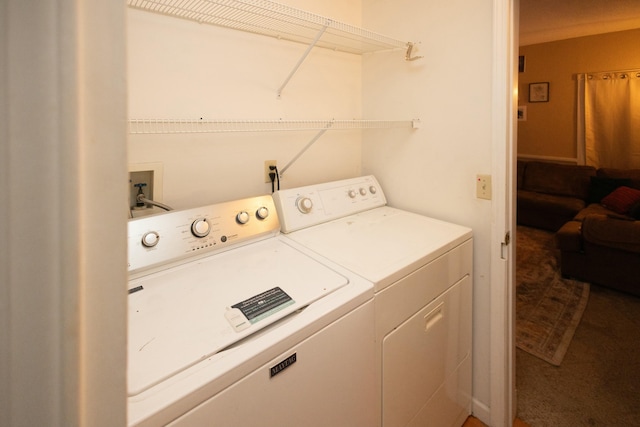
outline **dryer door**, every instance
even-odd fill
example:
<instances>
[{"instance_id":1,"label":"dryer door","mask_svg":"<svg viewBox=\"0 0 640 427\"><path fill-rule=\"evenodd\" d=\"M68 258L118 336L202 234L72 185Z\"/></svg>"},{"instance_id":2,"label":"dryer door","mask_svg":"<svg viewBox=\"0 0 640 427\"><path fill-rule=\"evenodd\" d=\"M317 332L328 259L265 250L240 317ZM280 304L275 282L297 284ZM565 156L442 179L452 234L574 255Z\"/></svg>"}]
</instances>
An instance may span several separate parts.
<instances>
[{"instance_id":1,"label":"dryer door","mask_svg":"<svg viewBox=\"0 0 640 427\"><path fill-rule=\"evenodd\" d=\"M383 426L452 426L462 412L469 410L471 392L471 382L463 380L469 375L468 366L471 360L471 278L466 276L455 285L415 314L384 338L383 343L383 367L382 378Z\"/></svg>"}]
</instances>

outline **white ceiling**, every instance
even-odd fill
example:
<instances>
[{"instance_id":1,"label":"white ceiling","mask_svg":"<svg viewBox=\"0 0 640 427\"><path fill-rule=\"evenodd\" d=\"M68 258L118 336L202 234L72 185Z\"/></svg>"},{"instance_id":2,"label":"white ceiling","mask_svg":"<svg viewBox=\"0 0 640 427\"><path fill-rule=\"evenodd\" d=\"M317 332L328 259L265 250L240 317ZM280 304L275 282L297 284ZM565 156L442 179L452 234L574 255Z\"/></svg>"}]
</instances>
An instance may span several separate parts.
<instances>
[{"instance_id":1,"label":"white ceiling","mask_svg":"<svg viewBox=\"0 0 640 427\"><path fill-rule=\"evenodd\" d=\"M640 28L640 0L520 0L520 46L591 35Z\"/></svg>"}]
</instances>

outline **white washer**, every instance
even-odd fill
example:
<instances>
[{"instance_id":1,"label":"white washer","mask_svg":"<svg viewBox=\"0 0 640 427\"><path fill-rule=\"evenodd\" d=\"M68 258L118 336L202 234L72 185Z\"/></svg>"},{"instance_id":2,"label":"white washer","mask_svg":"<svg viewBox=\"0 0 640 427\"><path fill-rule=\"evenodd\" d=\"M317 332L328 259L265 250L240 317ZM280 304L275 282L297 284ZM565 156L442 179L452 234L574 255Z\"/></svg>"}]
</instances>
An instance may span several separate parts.
<instances>
[{"instance_id":1,"label":"white washer","mask_svg":"<svg viewBox=\"0 0 640 427\"><path fill-rule=\"evenodd\" d=\"M283 231L292 240L310 249L318 255L318 259L330 259L375 284L375 295L377 388L379 416L376 424L387 427L410 426L461 426L470 411L471 404L472 274L472 231L468 228L386 206L386 197L374 176L356 178L278 191L273 196L279 213Z\"/></svg>"},{"instance_id":2,"label":"white washer","mask_svg":"<svg viewBox=\"0 0 640 427\"><path fill-rule=\"evenodd\" d=\"M178 425L183 426L356 426L369 427L374 424L375 381L373 284L334 264L318 262L281 236L278 216L271 196L263 196L132 220L129 224L128 401L128 424L138 426Z\"/></svg>"}]
</instances>

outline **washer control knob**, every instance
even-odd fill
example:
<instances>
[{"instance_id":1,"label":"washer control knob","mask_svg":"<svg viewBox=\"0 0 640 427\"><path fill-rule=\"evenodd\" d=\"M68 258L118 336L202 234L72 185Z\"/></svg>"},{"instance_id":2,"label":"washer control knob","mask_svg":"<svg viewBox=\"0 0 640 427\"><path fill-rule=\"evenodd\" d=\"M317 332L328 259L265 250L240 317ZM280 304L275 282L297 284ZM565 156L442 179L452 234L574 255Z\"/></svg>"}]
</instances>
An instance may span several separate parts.
<instances>
[{"instance_id":1,"label":"washer control knob","mask_svg":"<svg viewBox=\"0 0 640 427\"><path fill-rule=\"evenodd\" d=\"M191 230L193 235L200 238L205 237L209 234L210 230L209 224L205 218L201 218L196 220L192 223Z\"/></svg>"},{"instance_id":2,"label":"washer control knob","mask_svg":"<svg viewBox=\"0 0 640 427\"><path fill-rule=\"evenodd\" d=\"M299 211L304 214L310 213L313 207L313 203L311 199L307 197L301 197L296 200L296 204Z\"/></svg>"},{"instance_id":3,"label":"washer control knob","mask_svg":"<svg viewBox=\"0 0 640 427\"><path fill-rule=\"evenodd\" d=\"M240 224L246 224L249 220L250 219L249 214L245 211L240 211L236 216L236 221Z\"/></svg>"},{"instance_id":4,"label":"washer control knob","mask_svg":"<svg viewBox=\"0 0 640 427\"><path fill-rule=\"evenodd\" d=\"M141 241L143 246L148 247L152 247L156 246L158 242L160 237L158 233L154 231L150 231L150 232L145 233L142 237Z\"/></svg>"},{"instance_id":5,"label":"washer control knob","mask_svg":"<svg viewBox=\"0 0 640 427\"><path fill-rule=\"evenodd\" d=\"M377 192L377 188L374 186L372 184L369 188L369 192L372 194L376 194Z\"/></svg>"},{"instance_id":6,"label":"washer control knob","mask_svg":"<svg viewBox=\"0 0 640 427\"><path fill-rule=\"evenodd\" d=\"M367 190L365 188L361 187L359 190L360 195L365 196L367 194Z\"/></svg>"},{"instance_id":7,"label":"washer control knob","mask_svg":"<svg viewBox=\"0 0 640 427\"><path fill-rule=\"evenodd\" d=\"M349 198L355 198L357 194L356 191L352 190L349 190L348 193Z\"/></svg>"},{"instance_id":8,"label":"washer control knob","mask_svg":"<svg viewBox=\"0 0 640 427\"><path fill-rule=\"evenodd\" d=\"M263 206L264 207L260 207L256 212L256 214L257 218L262 220L266 219L269 215L269 210L268 208Z\"/></svg>"}]
</instances>

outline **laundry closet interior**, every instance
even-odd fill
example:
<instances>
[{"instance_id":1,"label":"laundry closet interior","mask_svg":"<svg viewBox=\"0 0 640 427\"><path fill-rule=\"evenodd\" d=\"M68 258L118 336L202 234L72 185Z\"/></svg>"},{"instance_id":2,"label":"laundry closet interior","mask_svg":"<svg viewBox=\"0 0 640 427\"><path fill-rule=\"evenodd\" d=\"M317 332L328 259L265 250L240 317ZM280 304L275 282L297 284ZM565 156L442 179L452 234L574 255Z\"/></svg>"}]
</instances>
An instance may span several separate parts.
<instances>
[{"instance_id":1,"label":"laundry closet interior","mask_svg":"<svg viewBox=\"0 0 640 427\"><path fill-rule=\"evenodd\" d=\"M486 167L486 154L459 161L461 152L473 152L466 141L470 132L457 126L458 119L447 115L454 109L443 95L452 93L434 79L444 66L433 59L441 54L432 37L406 5L392 2L290 1L285 5L264 1L218 0L202 1L165 1L127 0L128 158L129 171L153 170L154 199L179 211L270 194L277 186L284 191L375 175L386 205L463 226L444 252L435 251L421 259L426 265L465 241L464 261L453 261L460 273L442 280L448 283L402 319L407 321L452 285L467 276L462 297L456 296L455 321L446 327L457 328L463 321L462 332L453 329L441 332L457 341L455 366L447 366L448 375L464 362L458 390L462 390L465 414L471 412L473 367L487 363L486 352L474 359L471 341L474 306L471 290L480 274L479 287L486 286L485 266L475 271L472 266L490 255L473 251L476 225L488 212L488 204L474 199L474 174ZM132 209L133 222L153 215L165 215L157 208ZM488 393L484 374L480 374L477 402L486 402ZM419 15L432 24L439 21L433 6L426 6ZM416 402L408 420L404 414L380 425L392 425L401 418L407 424L424 403ZM277 183L265 178L267 163L278 166ZM372 411L383 406L379 388ZM479 331L486 327L487 314L480 314ZM480 226L480 242L486 239L487 224ZM482 114L468 117L474 125L483 121ZM349 271L353 270L338 260L329 260ZM488 80L488 72L479 72L479 78ZM470 217L467 209L474 209L478 215ZM479 92L487 94L488 90L473 86ZM462 19L471 20L471 10Z\"/></svg>"}]
</instances>

